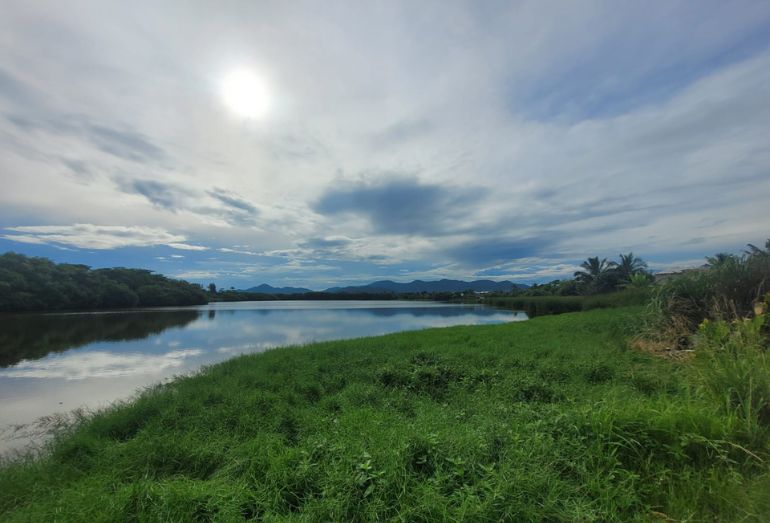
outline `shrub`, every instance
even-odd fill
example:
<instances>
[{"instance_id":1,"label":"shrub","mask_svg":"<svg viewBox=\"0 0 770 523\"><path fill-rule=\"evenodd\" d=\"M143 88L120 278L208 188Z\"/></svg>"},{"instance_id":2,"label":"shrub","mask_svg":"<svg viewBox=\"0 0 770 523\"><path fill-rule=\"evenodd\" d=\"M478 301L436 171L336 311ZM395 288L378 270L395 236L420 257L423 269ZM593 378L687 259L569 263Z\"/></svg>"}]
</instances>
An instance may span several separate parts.
<instances>
[{"instance_id":1,"label":"shrub","mask_svg":"<svg viewBox=\"0 0 770 523\"><path fill-rule=\"evenodd\" d=\"M704 319L729 321L746 317L752 313L755 302L770 289L770 254L757 254L740 257L728 256L706 269L689 271L667 281L658 287L652 301L654 311L658 317L659 327L671 337L678 336L686 336L696 331L699 325Z\"/></svg>"}]
</instances>

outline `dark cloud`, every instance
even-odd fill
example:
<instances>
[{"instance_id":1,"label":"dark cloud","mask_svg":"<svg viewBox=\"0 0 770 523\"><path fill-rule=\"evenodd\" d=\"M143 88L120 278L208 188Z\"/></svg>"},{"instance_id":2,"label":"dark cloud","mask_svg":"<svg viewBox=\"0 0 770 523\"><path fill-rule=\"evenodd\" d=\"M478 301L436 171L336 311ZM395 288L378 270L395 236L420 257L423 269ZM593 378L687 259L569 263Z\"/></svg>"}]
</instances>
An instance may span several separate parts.
<instances>
[{"instance_id":1,"label":"dark cloud","mask_svg":"<svg viewBox=\"0 0 770 523\"><path fill-rule=\"evenodd\" d=\"M98 148L104 152L120 158L136 162L159 161L166 157L164 150L150 142L145 136L130 129L119 129L103 125L84 122L81 127L83 134Z\"/></svg>"},{"instance_id":2,"label":"dark cloud","mask_svg":"<svg viewBox=\"0 0 770 523\"><path fill-rule=\"evenodd\" d=\"M215 188L214 190L208 192L208 194L228 206L235 209L255 214L257 214L259 211L253 204L229 192L222 189Z\"/></svg>"},{"instance_id":3,"label":"dark cloud","mask_svg":"<svg viewBox=\"0 0 770 523\"><path fill-rule=\"evenodd\" d=\"M549 233L541 236L522 238L506 238L494 237L473 239L453 246L443 251L446 256L466 266L488 266L530 257L535 257L543 253L543 251L554 245L558 235L554 233Z\"/></svg>"},{"instance_id":4,"label":"dark cloud","mask_svg":"<svg viewBox=\"0 0 770 523\"><path fill-rule=\"evenodd\" d=\"M169 210L176 212L185 206L185 200L189 193L181 188L165 183L152 180L118 180L119 187L126 192L138 194L143 196L154 205Z\"/></svg>"},{"instance_id":5,"label":"dark cloud","mask_svg":"<svg viewBox=\"0 0 770 523\"><path fill-rule=\"evenodd\" d=\"M224 220L229 224L238 226L249 227L256 225L257 221L255 213L248 212L240 210L226 209L209 209L199 208L194 211L202 214L209 214L213 216L216 216Z\"/></svg>"},{"instance_id":6,"label":"dark cloud","mask_svg":"<svg viewBox=\"0 0 770 523\"><path fill-rule=\"evenodd\" d=\"M396 177L377 183L362 183L342 188L335 188L327 191L315 205L314 210L320 214L332 216L347 213L355 214L365 218L369 221L376 232L387 234L441 235L464 230L466 226L463 220L487 193L482 188L463 188L421 183L415 178Z\"/></svg>"},{"instance_id":7,"label":"dark cloud","mask_svg":"<svg viewBox=\"0 0 770 523\"><path fill-rule=\"evenodd\" d=\"M232 225L243 226L252 226L256 224L256 217L259 211L254 205L238 197L220 189L214 189L205 193L188 190L180 186L160 181L143 179L135 180L124 178L116 178L116 182L122 191L129 193L141 195L154 205L173 212L188 211L196 214L217 217ZM206 194L219 202L222 206L205 205Z\"/></svg>"}]
</instances>

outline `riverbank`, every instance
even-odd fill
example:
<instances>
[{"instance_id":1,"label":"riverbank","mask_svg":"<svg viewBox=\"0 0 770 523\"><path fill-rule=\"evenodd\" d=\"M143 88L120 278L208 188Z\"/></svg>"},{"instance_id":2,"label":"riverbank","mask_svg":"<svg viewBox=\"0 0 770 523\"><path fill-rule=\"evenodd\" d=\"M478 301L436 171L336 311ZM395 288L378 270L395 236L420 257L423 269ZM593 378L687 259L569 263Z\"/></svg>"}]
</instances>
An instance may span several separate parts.
<instances>
[{"instance_id":1,"label":"riverbank","mask_svg":"<svg viewBox=\"0 0 770 523\"><path fill-rule=\"evenodd\" d=\"M481 302L490 306L512 310L524 311L531 317L554 314L560 314L568 312L576 312L602 308L608 308L627 307L641 305L648 303L652 294L650 289L636 289L609 293L588 295L568 296L494 296L484 297Z\"/></svg>"},{"instance_id":2,"label":"riverbank","mask_svg":"<svg viewBox=\"0 0 770 523\"><path fill-rule=\"evenodd\" d=\"M547 316L516 324L436 329L283 349L233 359L150 391L129 404L99 414L57 440L46 458L4 466L0 471L0 519L12 521L44 520L238 520L255 518L322 521L392 519L404 521L509 520L759 520L770 508L762 505L770 488L767 437L745 431L737 418L717 413L716 406L689 388L687 363L668 362L630 349L627 342L642 312L638 307Z\"/></svg>"}]
</instances>

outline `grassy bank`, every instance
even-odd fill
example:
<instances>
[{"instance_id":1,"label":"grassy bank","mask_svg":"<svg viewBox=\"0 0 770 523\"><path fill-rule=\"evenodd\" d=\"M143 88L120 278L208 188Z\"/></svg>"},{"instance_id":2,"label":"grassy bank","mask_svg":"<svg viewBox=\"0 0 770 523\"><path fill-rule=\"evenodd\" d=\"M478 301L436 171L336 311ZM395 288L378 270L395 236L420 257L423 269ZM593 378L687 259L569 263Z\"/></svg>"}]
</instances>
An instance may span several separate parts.
<instances>
[{"instance_id":1,"label":"grassy bank","mask_svg":"<svg viewBox=\"0 0 770 523\"><path fill-rule=\"evenodd\" d=\"M645 304L650 298L651 291L647 289L641 289L594 295L568 296L545 296L489 297L485 299L484 303L492 306L514 310L523 310L531 317L569 312L584 311L601 308L607 308L626 307Z\"/></svg>"},{"instance_id":2,"label":"grassy bank","mask_svg":"<svg viewBox=\"0 0 770 523\"><path fill-rule=\"evenodd\" d=\"M274 521L540 521L682 520L759 521L769 512L768 434L759 427L750 428L686 386L689 366L654 358L627 348L625 341L641 310L629 307L551 316L513 324L439 329L284 349L238 358L147 392L134 402L98 415L58 439L47 458L7 465L0 470L0 519L10 521L237 521L247 519Z\"/></svg>"}]
</instances>

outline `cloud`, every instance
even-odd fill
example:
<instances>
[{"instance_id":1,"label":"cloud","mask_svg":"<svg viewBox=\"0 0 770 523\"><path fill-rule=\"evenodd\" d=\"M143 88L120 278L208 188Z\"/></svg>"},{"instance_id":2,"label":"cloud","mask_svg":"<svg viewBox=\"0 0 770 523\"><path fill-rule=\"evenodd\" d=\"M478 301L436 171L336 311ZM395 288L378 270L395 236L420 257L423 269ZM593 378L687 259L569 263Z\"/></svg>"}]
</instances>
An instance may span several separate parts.
<instances>
[{"instance_id":1,"label":"cloud","mask_svg":"<svg viewBox=\"0 0 770 523\"><path fill-rule=\"evenodd\" d=\"M159 207L174 211L184 207L183 200L189 196L189 192L169 184L160 182L153 180L130 180L122 178L117 181L122 189L128 192L140 194L153 204Z\"/></svg>"},{"instance_id":2,"label":"cloud","mask_svg":"<svg viewBox=\"0 0 770 523\"><path fill-rule=\"evenodd\" d=\"M259 209L248 201L222 189L216 189L204 191L186 187L178 183L163 182L155 180L139 179L134 179L124 175L115 177L116 184L126 193L140 195L156 207L175 213L185 211L208 219L214 218L228 225L250 227L256 225Z\"/></svg>"},{"instance_id":3,"label":"cloud","mask_svg":"<svg viewBox=\"0 0 770 523\"><path fill-rule=\"evenodd\" d=\"M410 119L406 119L390 125L380 131L373 133L371 140L372 147L378 148L383 147L390 147L405 143L421 137L433 130L433 124L429 121L425 119L416 120Z\"/></svg>"},{"instance_id":4,"label":"cloud","mask_svg":"<svg viewBox=\"0 0 770 523\"><path fill-rule=\"evenodd\" d=\"M353 243L353 239L342 236L328 236L330 237L316 238L311 238L299 243L299 248L310 249L333 249L347 246Z\"/></svg>"},{"instance_id":5,"label":"cloud","mask_svg":"<svg viewBox=\"0 0 770 523\"><path fill-rule=\"evenodd\" d=\"M138 162L159 161L165 159L166 155L163 149L149 141L147 137L131 129L121 129L113 128L103 124L97 124L86 121L81 124L80 129L89 140L97 146L100 150L126 160Z\"/></svg>"},{"instance_id":6,"label":"cloud","mask_svg":"<svg viewBox=\"0 0 770 523\"><path fill-rule=\"evenodd\" d=\"M31 99L30 91L26 85L12 74L4 69L0 69L0 95L16 103L25 103L30 101ZM10 119L10 114L5 116Z\"/></svg>"},{"instance_id":7,"label":"cloud","mask_svg":"<svg viewBox=\"0 0 770 523\"><path fill-rule=\"evenodd\" d=\"M69 226L55 226L51 225L35 226L23 226L5 227L5 230L12 231L14 234L4 234L2 238L18 242L36 244L52 244L65 245L85 249L95 249L100 250L127 247L144 247L164 245L177 249L198 251L207 249L207 247L185 243L185 236L172 234L161 229L136 226L109 226L89 224L76 224Z\"/></svg>"},{"instance_id":8,"label":"cloud","mask_svg":"<svg viewBox=\"0 0 770 523\"><path fill-rule=\"evenodd\" d=\"M213 190L208 192L208 194L218 200L225 205L237 211L243 211L246 213L254 215L258 214L258 209L251 203L225 190L216 188Z\"/></svg>"},{"instance_id":9,"label":"cloud","mask_svg":"<svg viewBox=\"0 0 770 523\"><path fill-rule=\"evenodd\" d=\"M470 213L474 206L479 205L486 194L486 190L476 187L452 187L434 184L424 183L413 177L393 176L383 175L378 181L345 184L341 187L332 188L323 195L314 206L314 210L322 215L333 216L350 213L367 219L375 232L386 234L404 234L441 235L461 231L467 227L462 220Z\"/></svg>"},{"instance_id":10,"label":"cloud","mask_svg":"<svg viewBox=\"0 0 770 523\"><path fill-rule=\"evenodd\" d=\"M538 256L545 250L553 246L555 242L555 236L544 234L536 237L522 238L492 237L488 238L476 238L458 243L442 250L448 257L470 267L475 267L494 264Z\"/></svg>"},{"instance_id":11,"label":"cloud","mask_svg":"<svg viewBox=\"0 0 770 523\"><path fill-rule=\"evenodd\" d=\"M180 250L197 251L204 251L208 250L208 247L197 245L186 244L184 243L172 242L174 243L170 243L164 244L172 248Z\"/></svg>"}]
</instances>

